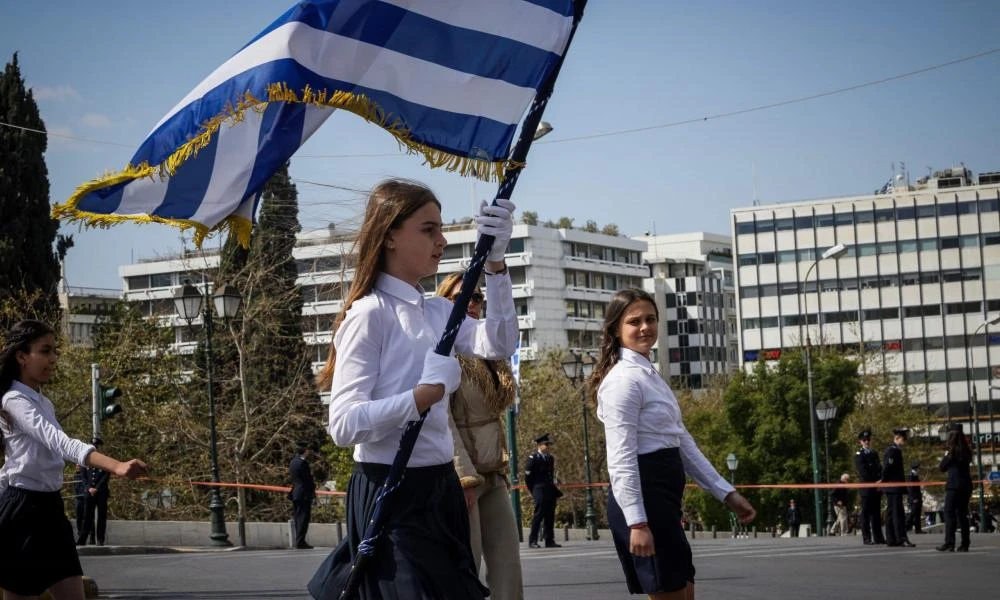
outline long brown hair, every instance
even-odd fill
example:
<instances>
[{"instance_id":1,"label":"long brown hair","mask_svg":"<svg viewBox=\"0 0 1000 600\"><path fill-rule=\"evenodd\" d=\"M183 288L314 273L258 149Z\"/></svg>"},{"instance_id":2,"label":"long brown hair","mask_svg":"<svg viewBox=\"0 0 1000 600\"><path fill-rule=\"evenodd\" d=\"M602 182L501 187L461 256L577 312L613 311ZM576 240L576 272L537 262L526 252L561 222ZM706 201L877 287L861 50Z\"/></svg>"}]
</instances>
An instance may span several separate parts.
<instances>
[{"instance_id":1,"label":"long brown hair","mask_svg":"<svg viewBox=\"0 0 1000 600\"><path fill-rule=\"evenodd\" d=\"M963 431L956 429L952 429L948 434L946 445L946 449L950 456L963 465L968 464L972 459L972 450Z\"/></svg>"},{"instance_id":2,"label":"long brown hair","mask_svg":"<svg viewBox=\"0 0 1000 600\"><path fill-rule=\"evenodd\" d=\"M357 260L353 279L343 308L336 317L333 326L334 335L354 302L371 292L379 273L385 269L384 241L390 231L400 228L403 222L426 204L432 202L440 209L441 205L430 188L418 182L401 179L389 179L379 183L370 192L363 223L352 252L356 254ZM316 376L316 383L322 392L331 386L336 360L336 350L332 340L326 364Z\"/></svg>"},{"instance_id":3,"label":"long brown hair","mask_svg":"<svg viewBox=\"0 0 1000 600\"><path fill-rule=\"evenodd\" d=\"M595 394L605 376L618 361L621 348L621 341L618 336L620 328L621 320L629 307L638 301L648 301L653 307L659 320L658 308L652 295L640 289L631 288L620 290L616 293L606 308L604 322L602 328L602 343L598 360L589 381L591 393Z\"/></svg>"},{"instance_id":4,"label":"long brown hair","mask_svg":"<svg viewBox=\"0 0 1000 600\"><path fill-rule=\"evenodd\" d=\"M55 333L53 329L45 323L35 320L21 320L5 333L2 349L0 349L0 396L6 393L10 388L14 380L21 378L20 367L16 357L17 352L29 352L32 343L47 335ZM0 423L6 424L6 417L0 409ZM0 450L2 450L3 434L0 429Z\"/></svg>"}]
</instances>

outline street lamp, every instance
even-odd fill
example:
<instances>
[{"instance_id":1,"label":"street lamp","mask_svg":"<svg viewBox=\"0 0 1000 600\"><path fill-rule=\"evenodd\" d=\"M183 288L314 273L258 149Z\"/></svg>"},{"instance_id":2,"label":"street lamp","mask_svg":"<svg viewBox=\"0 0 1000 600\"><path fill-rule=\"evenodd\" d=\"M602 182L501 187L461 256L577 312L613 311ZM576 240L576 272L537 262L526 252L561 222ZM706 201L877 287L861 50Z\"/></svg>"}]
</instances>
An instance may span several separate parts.
<instances>
[{"instance_id":1,"label":"street lamp","mask_svg":"<svg viewBox=\"0 0 1000 600\"><path fill-rule=\"evenodd\" d=\"M541 121L538 126L533 136L533 141L542 138L553 130L553 126L549 122L545 121Z\"/></svg>"},{"instance_id":2,"label":"street lamp","mask_svg":"<svg viewBox=\"0 0 1000 600\"><path fill-rule=\"evenodd\" d=\"M735 472L738 466L738 457L732 452L726 456L725 462L730 472L730 483L735 487ZM729 517L730 522L731 534L733 538L738 538L738 522L734 513L730 511Z\"/></svg>"},{"instance_id":3,"label":"street lamp","mask_svg":"<svg viewBox=\"0 0 1000 600\"><path fill-rule=\"evenodd\" d=\"M589 448L589 437L588 414L586 403L586 390L585 381L593 371L594 359L590 354L584 354L578 351L571 351L572 359L563 361L562 365L564 373L574 386L580 384L580 395L584 434L584 453L585 471L587 486L587 506L585 516L588 540L595 541L599 540L593 494Z\"/></svg>"},{"instance_id":4,"label":"street lamp","mask_svg":"<svg viewBox=\"0 0 1000 600\"><path fill-rule=\"evenodd\" d=\"M737 456L733 453L729 453L726 458L726 463L731 475L731 479L730 483L735 485L735 472L738 466L738 460Z\"/></svg>"},{"instance_id":5,"label":"street lamp","mask_svg":"<svg viewBox=\"0 0 1000 600\"><path fill-rule=\"evenodd\" d=\"M811 457L814 487L814 499L815 521L817 535L822 535L821 518L822 506L820 490L818 486L819 482L818 455L816 426L814 415L815 410L812 361L811 356L811 342L810 331L807 317L806 322L806 360L811 446ZM811 273L821 260L839 258L847 252L847 248L843 243L839 243L824 252L819 258L815 259L802 282L807 283ZM820 286L818 274L816 281L817 305L817 326L821 328L821 317L819 304ZM808 295L803 302L807 305ZM809 307L805 306L807 314ZM819 339L822 341L822 334Z\"/></svg>"},{"instance_id":6,"label":"street lamp","mask_svg":"<svg viewBox=\"0 0 1000 600\"><path fill-rule=\"evenodd\" d=\"M973 425L976 444L976 457L978 478L979 514L981 524L985 524L984 475L982 460L980 429L978 414L977 388L973 379L974 374L972 364L970 345L967 338L966 342L967 372L967 379L971 388L971 396ZM983 330L985 344L984 348L988 351L989 344L988 327L1000 323L1000 316L983 321L973 333L973 337ZM987 378L989 378L989 365L987 365Z\"/></svg>"},{"instance_id":7,"label":"street lamp","mask_svg":"<svg viewBox=\"0 0 1000 600\"><path fill-rule=\"evenodd\" d=\"M211 497L209 506L211 514L211 543L216 546L231 546L226 530L224 508L218 484L220 483L217 448L216 416L213 389L214 385L212 372L213 358L212 344L213 320L207 280L203 278L204 295L188 281L174 292L173 297L177 313L186 321L190 328L192 320L201 314L206 334L206 373L209 410L210 452L212 479ZM214 295L215 310L225 321L237 315L243 299L236 288L230 285L223 285L217 289Z\"/></svg>"},{"instance_id":8,"label":"street lamp","mask_svg":"<svg viewBox=\"0 0 1000 600\"><path fill-rule=\"evenodd\" d=\"M825 468L826 482L830 483L830 465L829 454L830 450L829 441L828 422L835 418L837 411L837 407L832 402L824 401L819 402L816 406L816 414L818 419L823 423L825 444ZM827 528L825 531L829 531L833 524L834 519L832 502L827 497Z\"/></svg>"}]
</instances>

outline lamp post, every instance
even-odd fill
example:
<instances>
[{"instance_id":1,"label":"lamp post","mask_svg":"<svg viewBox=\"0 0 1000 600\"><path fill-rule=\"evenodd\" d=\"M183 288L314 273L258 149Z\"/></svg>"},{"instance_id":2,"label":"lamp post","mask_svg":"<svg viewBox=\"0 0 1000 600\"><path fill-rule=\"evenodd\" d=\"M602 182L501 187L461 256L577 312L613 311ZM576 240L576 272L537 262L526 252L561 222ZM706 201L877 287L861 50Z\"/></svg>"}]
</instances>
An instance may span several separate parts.
<instances>
[{"instance_id":1,"label":"lamp post","mask_svg":"<svg viewBox=\"0 0 1000 600\"><path fill-rule=\"evenodd\" d=\"M985 525L984 474L982 460L980 429L978 413L977 387L973 379L974 373L972 362L970 345L966 339L967 379L971 388L970 398L972 405L973 430L976 442L976 457L978 480L979 514L980 529ZM988 349L989 344L988 327L1000 323L1000 316L988 319L981 323L973 334L973 338L982 329L984 336L984 348ZM987 365L987 378L989 378L989 365Z\"/></svg>"},{"instance_id":2,"label":"lamp post","mask_svg":"<svg viewBox=\"0 0 1000 600\"><path fill-rule=\"evenodd\" d=\"M822 536L822 505L820 491L818 487L819 481L817 438L816 425L814 415L815 410L812 361L811 356L811 342L810 331L807 317L806 324L806 358L811 447L811 457L814 485L814 505L816 533ZM847 248L843 243L839 243L824 252L820 257L815 260L807 271L803 282L807 283L811 273L821 260L830 259L836 259L846 254ZM821 328L821 319L819 303L820 287L818 274L816 281L817 305L817 326ZM808 307L806 306L806 311L808 315ZM822 341L822 334L819 340Z\"/></svg>"},{"instance_id":3,"label":"lamp post","mask_svg":"<svg viewBox=\"0 0 1000 600\"><path fill-rule=\"evenodd\" d=\"M829 454L830 450L829 439L828 423L836 417L837 408L832 402L824 401L819 402L816 406L816 413L817 417L823 424L824 429L825 451L825 470L826 482L830 483L830 465ZM828 532L832 526L834 520L832 503L829 497L827 499L827 527L824 531Z\"/></svg>"},{"instance_id":4,"label":"lamp post","mask_svg":"<svg viewBox=\"0 0 1000 600\"><path fill-rule=\"evenodd\" d=\"M177 312L189 325L200 313L205 328L206 340L206 377L208 385L210 452L212 482L211 497L209 506L211 514L211 534L212 546L231 546L226 530L224 508L218 484L220 480L218 462L215 402L213 390L214 384L212 372L213 358L212 342L213 322L207 280L203 278L203 294L188 281L174 292L174 301ZM213 297L216 311L223 319L233 318L238 312L243 299L234 286L224 285L217 289Z\"/></svg>"},{"instance_id":5,"label":"lamp post","mask_svg":"<svg viewBox=\"0 0 1000 600\"><path fill-rule=\"evenodd\" d=\"M587 485L587 505L585 518L588 540L597 541L599 537L596 520L596 512L594 506L589 447L589 436L588 413L586 405L586 388L583 384L593 371L594 363L593 357L588 354L584 354L578 351L572 351L572 360L567 360L562 362L564 373L574 386L580 384L580 395L582 416L583 420L585 473Z\"/></svg>"},{"instance_id":6,"label":"lamp post","mask_svg":"<svg viewBox=\"0 0 1000 600\"><path fill-rule=\"evenodd\" d=\"M738 466L738 457L732 452L726 456L725 462L730 472L730 483L735 487L735 472ZM732 537L735 538L738 536L738 522L734 513L730 511L729 517Z\"/></svg>"}]
</instances>

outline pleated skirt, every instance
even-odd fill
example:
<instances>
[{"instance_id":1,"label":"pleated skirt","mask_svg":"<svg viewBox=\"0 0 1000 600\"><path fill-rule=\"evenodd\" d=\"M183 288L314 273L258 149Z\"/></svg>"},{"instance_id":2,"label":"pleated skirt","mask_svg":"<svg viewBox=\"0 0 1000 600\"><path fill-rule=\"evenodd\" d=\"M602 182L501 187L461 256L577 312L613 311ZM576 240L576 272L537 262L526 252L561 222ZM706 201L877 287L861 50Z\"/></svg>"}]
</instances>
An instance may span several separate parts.
<instances>
[{"instance_id":1,"label":"pleated skirt","mask_svg":"<svg viewBox=\"0 0 1000 600\"><path fill-rule=\"evenodd\" d=\"M468 514L459 480L451 463L428 467L408 468L388 512L384 533L375 547L375 555L366 566L356 598L362 600L467 600L485 598L489 592L479 581L471 553ZM374 511L375 502L389 470L388 464L356 463L347 491L347 535L320 567L309 584L309 593L318 600L337 600L348 579L357 550Z\"/></svg>"},{"instance_id":2,"label":"pleated skirt","mask_svg":"<svg viewBox=\"0 0 1000 600\"><path fill-rule=\"evenodd\" d=\"M82 575L82 569L76 549L72 526L65 515L62 497L59 492L40 492L7 486L0 495L0 588L19 595L30 596L40 595L55 583L69 577Z\"/></svg>"},{"instance_id":3,"label":"pleated skirt","mask_svg":"<svg viewBox=\"0 0 1000 600\"><path fill-rule=\"evenodd\" d=\"M638 455L638 464L643 501L649 527L653 537L655 552L653 557L637 557L630 552L630 530L622 510L610 490L608 500L608 519L617 553L624 572L629 592L633 594L665 593L681 590L694 581L695 571L691 549L682 525L682 498L685 482L685 473L678 448L665 448L651 453Z\"/></svg>"}]
</instances>

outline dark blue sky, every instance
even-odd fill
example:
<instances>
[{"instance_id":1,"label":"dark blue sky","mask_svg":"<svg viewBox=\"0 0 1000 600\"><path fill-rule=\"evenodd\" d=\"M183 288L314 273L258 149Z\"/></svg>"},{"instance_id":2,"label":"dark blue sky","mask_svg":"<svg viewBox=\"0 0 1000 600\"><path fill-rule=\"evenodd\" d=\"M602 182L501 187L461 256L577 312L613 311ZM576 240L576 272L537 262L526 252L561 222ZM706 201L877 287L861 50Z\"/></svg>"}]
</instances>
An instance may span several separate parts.
<instances>
[{"instance_id":1,"label":"dark blue sky","mask_svg":"<svg viewBox=\"0 0 1000 600\"><path fill-rule=\"evenodd\" d=\"M963 161L975 172L1000 170L1000 53L889 83L745 115L625 135L559 143L560 139L679 121L801 97L883 78L999 48L1000 4L992 0L939 2L617 1L591 1L546 114L556 130L533 149L514 198L521 209L537 211L543 220L568 215L581 225L587 220L618 224L623 233L707 231L728 233L728 210L752 202L755 164L757 197L764 203L869 193L890 178L890 164L905 162L913 178ZM22 71L37 95L49 131L124 144L120 146L51 139L47 156L53 202L63 202L77 185L104 172L121 168L154 123L205 76L289 6L287 1L248 0L237 2L175 0L161 3L51 1L0 5L0 58L19 50ZM424 167L417 157L400 156L391 136L345 112L330 119L292 161L293 178L364 189L387 176L412 177L429 183L443 200L446 221L470 214L473 194L485 198L495 187ZM67 266L69 284L119 288L118 265L180 249L180 236L168 226L129 226L79 232ZM359 216L360 195L300 183L301 219L307 229Z\"/></svg>"}]
</instances>

